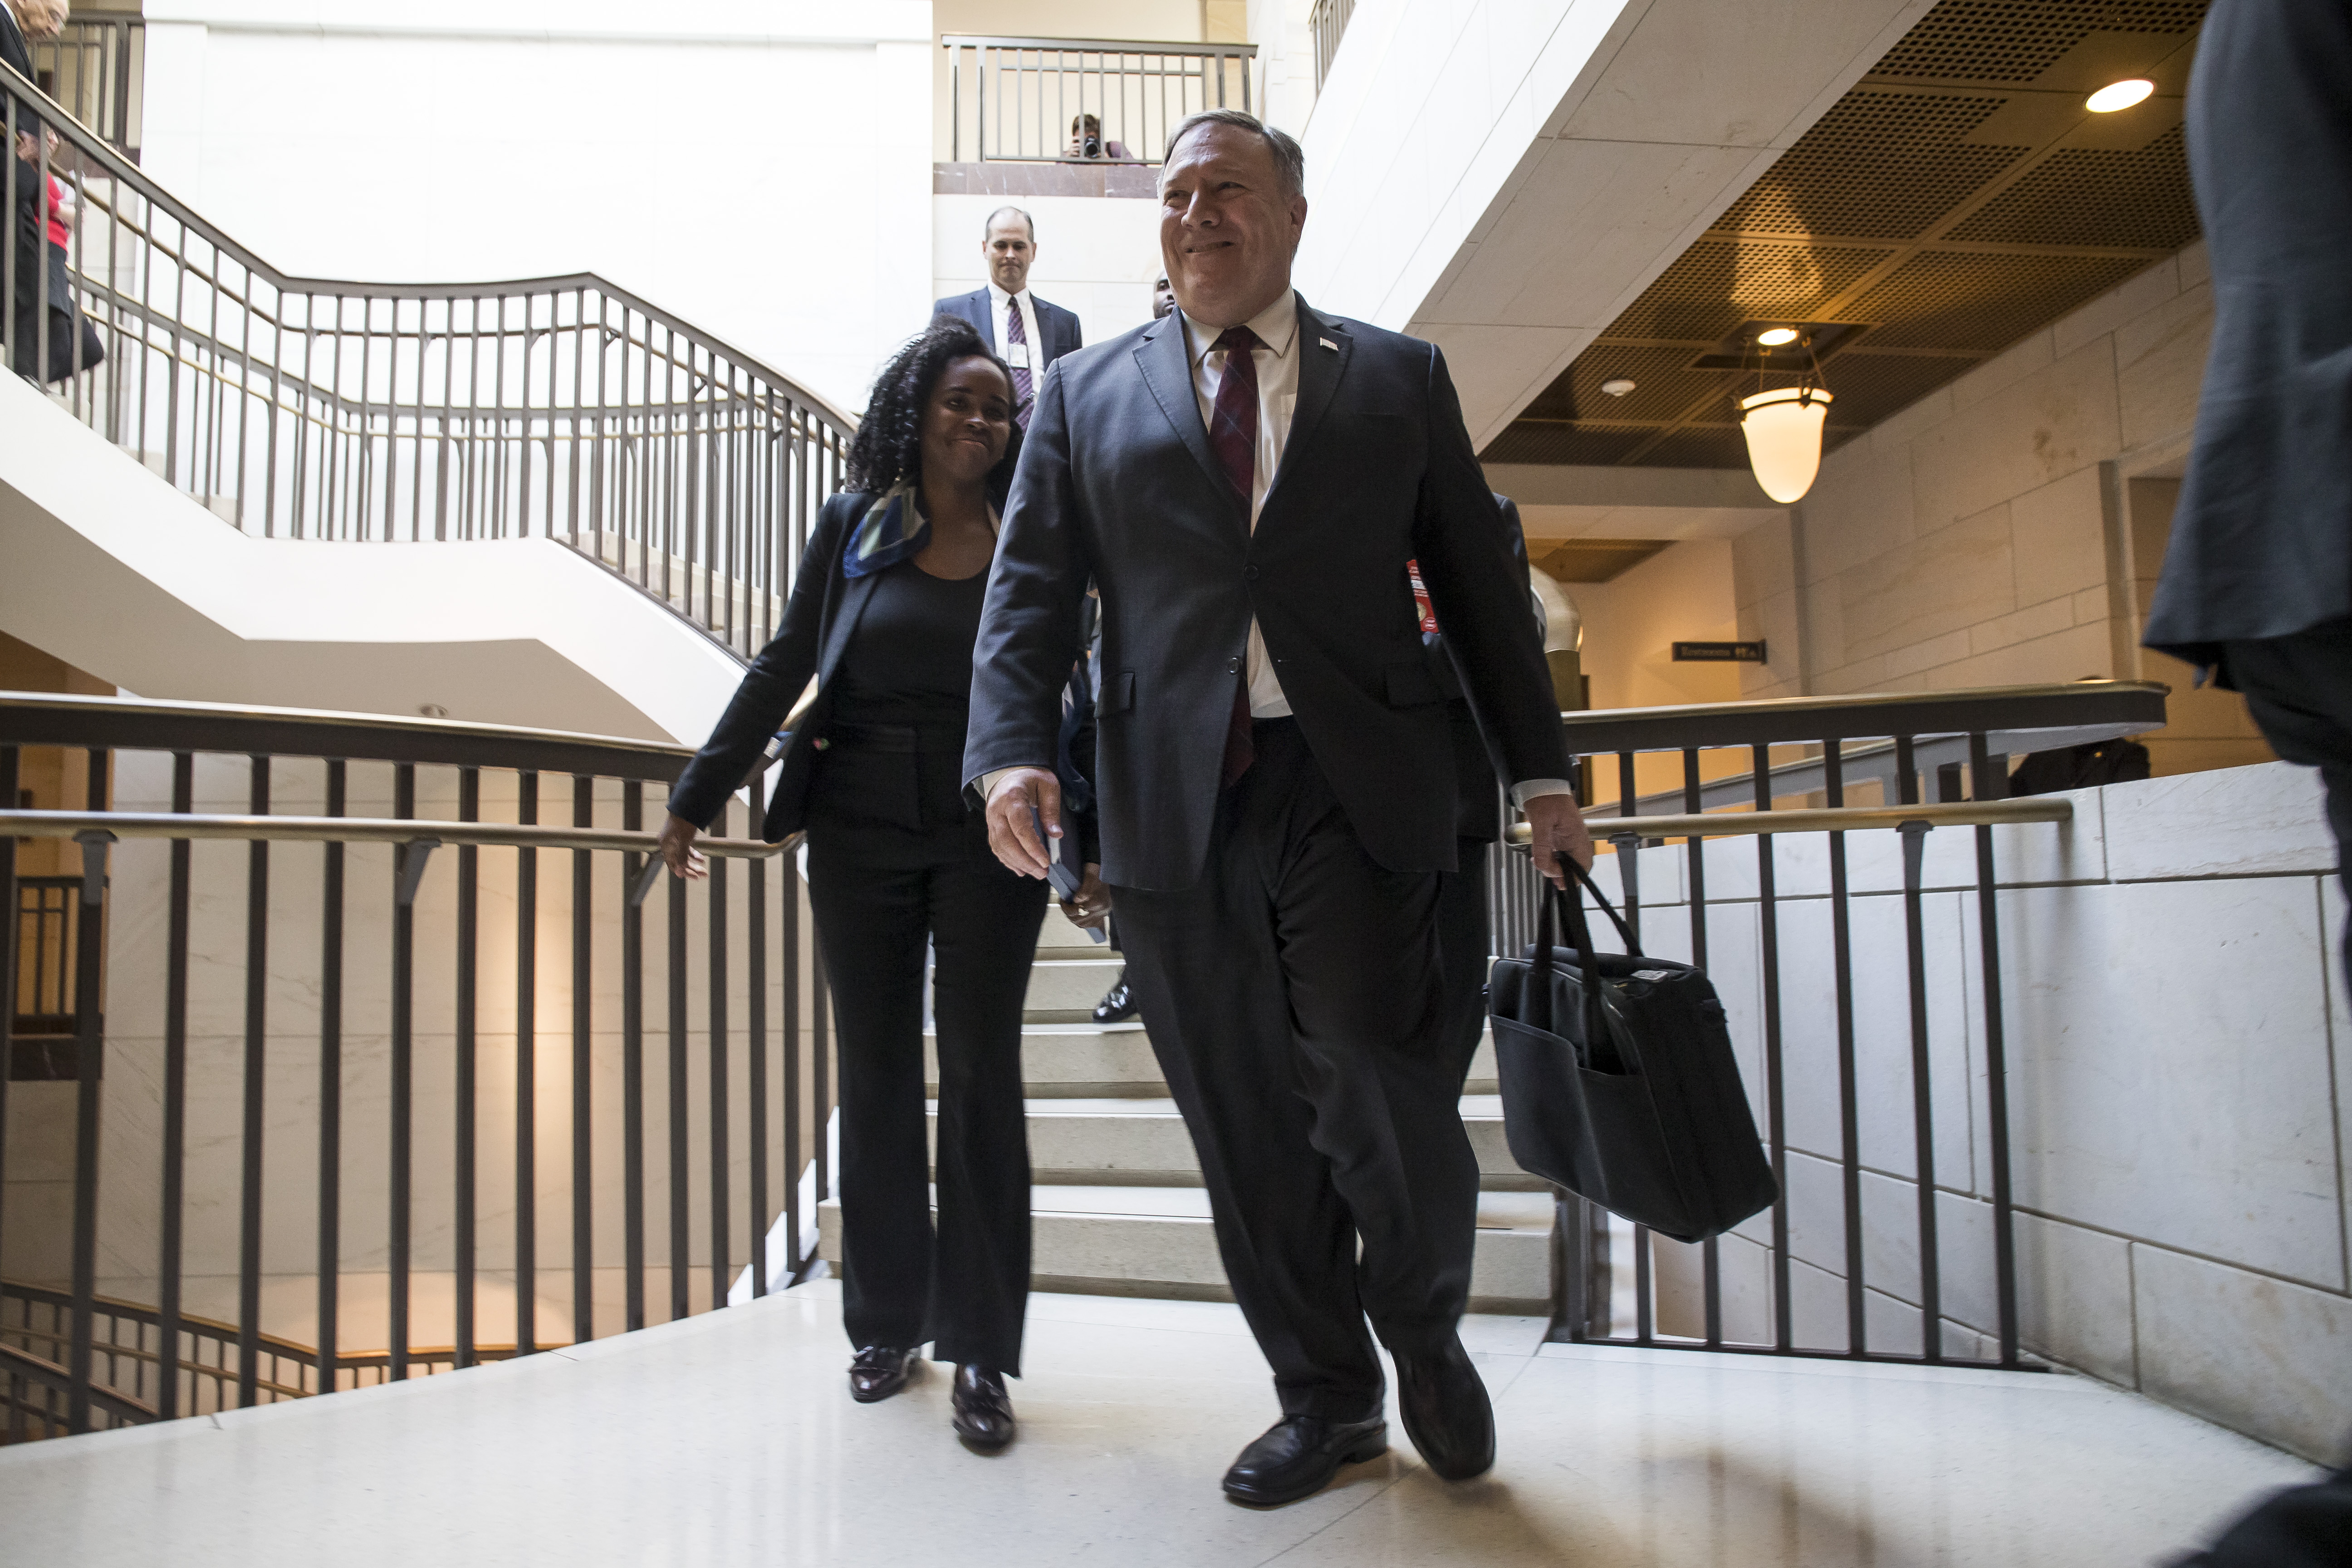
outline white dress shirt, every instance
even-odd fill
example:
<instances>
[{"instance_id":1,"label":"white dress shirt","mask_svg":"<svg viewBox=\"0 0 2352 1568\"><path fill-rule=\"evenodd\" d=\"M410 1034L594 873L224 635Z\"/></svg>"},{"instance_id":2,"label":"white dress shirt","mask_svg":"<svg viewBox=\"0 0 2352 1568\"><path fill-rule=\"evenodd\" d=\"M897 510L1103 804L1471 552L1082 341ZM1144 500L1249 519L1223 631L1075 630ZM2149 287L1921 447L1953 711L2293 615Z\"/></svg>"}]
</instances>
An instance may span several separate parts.
<instances>
[{"instance_id":1,"label":"white dress shirt","mask_svg":"<svg viewBox=\"0 0 2352 1568\"><path fill-rule=\"evenodd\" d=\"M1300 353L1295 293L1286 293L1277 302L1245 324L1262 343L1253 353L1258 389L1257 439L1251 495L1250 521L1253 532L1279 466L1297 405ZM1223 331L1200 324L1180 310L1178 315L1186 336L1191 372L1204 428L1213 428L1213 409L1229 354L1213 348ZM1253 617L1246 644L1245 672L1252 717L1261 719L1289 716L1292 711L1268 658L1256 620Z\"/></svg>"},{"instance_id":2,"label":"white dress shirt","mask_svg":"<svg viewBox=\"0 0 2352 1568\"><path fill-rule=\"evenodd\" d=\"M1043 341L1034 297L1025 288L1017 295L1009 294L992 281L987 285L990 296L994 352L1009 364L1014 363L1009 352L1007 322L1009 309L1016 303L1022 313L1027 356L1021 367L1030 370L1033 390L1043 379Z\"/></svg>"}]
</instances>

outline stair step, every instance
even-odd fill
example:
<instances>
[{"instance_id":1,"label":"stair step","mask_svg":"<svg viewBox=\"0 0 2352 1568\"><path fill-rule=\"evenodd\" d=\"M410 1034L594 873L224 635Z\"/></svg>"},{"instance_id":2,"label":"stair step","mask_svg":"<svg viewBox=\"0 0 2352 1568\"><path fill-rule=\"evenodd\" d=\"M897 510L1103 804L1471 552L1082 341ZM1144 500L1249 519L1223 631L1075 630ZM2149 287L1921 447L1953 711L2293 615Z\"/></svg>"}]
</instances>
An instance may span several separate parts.
<instances>
[{"instance_id":1,"label":"stair step","mask_svg":"<svg viewBox=\"0 0 2352 1568\"><path fill-rule=\"evenodd\" d=\"M1031 1021L1044 1023L1076 1023L1090 1021L1092 1010L1118 979L1124 964L1118 957L1040 956L1031 968L1024 1012Z\"/></svg>"},{"instance_id":2,"label":"stair step","mask_svg":"<svg viewBox=\"0 0 2352 1568\"><path fill-rule=\"evenodd\" d=\"M1034 1180L1039 1185L1060 1184L1174 1187L1198 1187L1202 1180L1195 1150L1173 1101L1163 1097L1058 1097L1035 1099L1027 1108L1027 1137ZM1462 1116L1479 1164L1482 1190L1542 1193L1544 1182L1520 1170L1507 1152L1498 1097L1472 1095L1462 1101ZM937 1106L929 1110L935 1142Z\"/></svg>"},{"instance_id":3,"label":"stair step","mask_svg":"<svg viewBox=\"0 0 2352 1568\"><path fill-rule=\"evenodd\" d=\"M1064 1184L1040 1186L1034 1191L1033 1288L1063 1292L1206 1300L1231 1300L1210 1224L1205 1193L1199 1188ZM1482 1194L1473 1270L1471 1310L1526 1313L1549 1311L1552 1204L1545 1194ZM827 1200L819 1210L821 1254L835 1265L840 1258L838 1200Z\"/></svg>"},{"instance_id":4,"label":"stair step","mask_svg":"<svg viewBox=\"0 0 2352 1568\"><path fill-rule=\"evenodd\" d=\"M1076 1098L1165 1098L1168 1090L1140 1022L1099 1026L1090 1022L1030 1023L1024 1027L1024 1097L1033 1100ZM939 1079L935 1036L927 1032L925 1047L927 1096L937 1097Z\"/></svg>"},{"instance_id":5,"label":"stair step","mask_svg":"<svg viewBox=\"0 0 2352 1568\"><path fill-rule=\"evenodd\" d=\"M1024 1029L1024 1095L1031 1100L1076 1098L1164 1099L1169 1093L1141 1022L1100 1026L1083 1020L1052 1022L1032 1020ZM1481 1042L1464 1089L1469 1095L1493 1095L1499 1092L1491 1039ZM927 1093L937 1096L938 1076L935 1040L928 1034L925 1041Z\"/></svg>"}]
</instances>

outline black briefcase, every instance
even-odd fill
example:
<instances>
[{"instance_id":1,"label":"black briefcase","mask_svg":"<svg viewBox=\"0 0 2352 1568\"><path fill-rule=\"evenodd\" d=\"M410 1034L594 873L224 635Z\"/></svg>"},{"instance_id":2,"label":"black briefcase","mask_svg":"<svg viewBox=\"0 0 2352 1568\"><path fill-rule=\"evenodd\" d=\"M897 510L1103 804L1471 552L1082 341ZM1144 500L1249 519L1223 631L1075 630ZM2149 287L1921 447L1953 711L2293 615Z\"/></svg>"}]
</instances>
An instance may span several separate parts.
<instances>
[{"instance_id":1,"label":"black briefcase","mask_svg":"<svg viewBox=\"0 0 2352 1568\"><path fill-rule=\"evenodd\" d=\"M1509 1150L1520 1167L1675 1240L1694 1243L1716 1236L1775 1202L1779 1190L1748 1103L1719 1000L1704 973L1687 964L1643 956L1616 912L1580 868L1576 876L1625 938L1626 954L1596 953L1578 897L1544 887L1535 944L1520 959L1497 961L1490 978L1490 1010ZM1571 947L1554 946L1556 910Z\"/></svg>"}]
</instances>

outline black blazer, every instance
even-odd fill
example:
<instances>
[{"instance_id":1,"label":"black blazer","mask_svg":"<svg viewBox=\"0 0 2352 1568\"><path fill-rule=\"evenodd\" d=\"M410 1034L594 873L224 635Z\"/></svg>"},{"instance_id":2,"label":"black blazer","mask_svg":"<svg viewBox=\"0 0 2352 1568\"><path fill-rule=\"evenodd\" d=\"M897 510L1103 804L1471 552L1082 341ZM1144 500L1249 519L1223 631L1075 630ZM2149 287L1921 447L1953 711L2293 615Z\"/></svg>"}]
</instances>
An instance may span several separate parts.
<instances>
[{"instance_id":1,"label":"black blazer","mask_svg":"<svg viewBox=\"0 0 2352 1568\"><path fill-rule=\"evenodd\" d=\"M2201 29L2187 105L2189 156L2211 268L2215 317L2192 449L2144 641L2200 665L2215 662L2221 641L2282 637L2352 616L2352 120L2344 106L2352 85L2352 5L2307 0L2215 0Z\"/></svg>"},{"instance_id":2,"label":"black blazer","mask_svg":"<svg viewBox=\"0 0 2352 1568\"><path fill-rule=\"evenodd\" d=\"M754 659L718 725L669 793L668 810L701 827L709 826L730 795L740 786L814 675L819 682L817 697L784 750L761 830L767 841L777 842L805 826L805 811L814 752L811 743L830 714L832 679L879 574L848 579L842 560L846 531L863 514L873 497L862 492L843 492L827 499L808 542L777 634Z\"/></svg>"},{"instance_id":3,"label":"black blazer","mask_svg":"<svg viewBox=\"0 0 2352 1568\"><path fill-rule=\"evenodd\" d=\"M1441 354L1428 342L1318 313L1298 303L1299 393L1283 460L1253 534L1247 498L1235 491L1211 449L1192 385L1181 320L1175 314L1061 361L1045 376L1013 487L976 652L966 780L1011 765L1050 766L1085 588L1099 583L1105 627L1096 785L1106 882L1152 889L1183 889L1202 875L1218 794L1221 758L1253 614L1300 727L1368 853L1391 870L1453 869L1456 784L1444 694L1424 646L1404 563L1416 557L1479 726L1509 780L1568 776L1564 736L1518 567L1467 435Z\"/></svg>"},{"instance_id":4,"label":"black blazer","mask_svg":"<svg viewBox=\"0 0 2352 1568\"><path fill-rule=\"evenodd\" d=\"M1084 346L1080 321L1074 312L1047 301L1033 293L1032 297L1043 345L1033 369L1033 387L1040 383L1044 372L1061 357ZM935 300L935 314L950 314L971 322L992 353L997 343L990 289L984 286L970 293Z\"/></svg>"},{"instance_id":5,"label":"black blazer","mask_svg":"<svg viewBox=\"0 0 2352 1568\"><path fill-rule=\"evenodd\" d=\"M0 5L0 64L6 64L29 82L36 81L35 69L30 58L28 41L23 34L12 10ZM32 102L21 99L18 113L20 125L29 128L32 122Z\"/></svg>"}]
</instances>

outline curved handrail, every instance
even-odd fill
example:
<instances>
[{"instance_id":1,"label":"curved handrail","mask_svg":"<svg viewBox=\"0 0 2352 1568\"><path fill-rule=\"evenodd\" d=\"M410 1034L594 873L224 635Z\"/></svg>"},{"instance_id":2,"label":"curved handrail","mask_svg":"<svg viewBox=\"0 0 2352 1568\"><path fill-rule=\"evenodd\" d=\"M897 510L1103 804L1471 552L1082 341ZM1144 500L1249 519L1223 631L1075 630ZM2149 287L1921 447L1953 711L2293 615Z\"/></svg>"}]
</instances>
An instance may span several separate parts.
<instances>
[{"instance_id":1,"label":"curved handrail","mask_svg":"<svg viewBox=\"0 0 2352 1568\"><path fill-rule=\"evenodd\" d=\"M66 357L65 403L80 418L242 530L268 537L377 542L547 537L587 555L745 660L772 635L819 503L842 482L855 415L659 305L591 271L475 282L379 282L307 277L278 269L133 164L26 79L0 66L10 121L49 125L71 155L37 162L78 190L83 215L68 247L65 286L100 335L100 363L86 369L77 334L45 347ZM10 355L30 363L12 312L0 324ZM12 158L3 165L11 191L28 171ZM50 313L32 311L32 330L51 338ZM35 291L46 297L50 271L37 267Z\"/></svg>"},{"instance_id":2,"label":"curved handrail","mask_svg":"<svg viewBox=\"0 0 2352 1568\"><path fill-rule=\"evenodd\" d=\"M1935 826L2071 822L2074 813L2072 803L2058 797L2035 797L2024 799L1864 807L1801 808L1757 812L1735 812L1590 818L1595 837L1667 838L1698 837L1728 837L1897 828L1915 822ZM1528 824L1512 823L1506 837L1513 846L1526 846L1532 839Z\"/></svg>"},{"instance_id":3,"label":"curved handrail","mask_svg":"<svg viewBox=\"0 0 2352 1568\"><path fill-rule=\"evenodd\" d=\"M537 291L564 291L586 286L626 304L643 315L761 374L842 425L854 428L857 417L770 366L596 273L585 271L530 279L439 283L379 282L310 277L282 271L205 218L137 164L133 164L34 83L0 62L0 92L37 100L54 111L60 140L71 143L79 158L90 160L110 179L136 188L145 199L161 204L186 228L203 236L214 247L234 258L243 268L288 292L349 298L367 296L409 300L486 299Z\"/></svg>"},{"instance_id":4,"label":"curved handrail","mask_svg":"<svg viewBox=\"0 0 2352 1568\"><path fill-rule=\"evenodd\" d=\"M457 720L222 703L0 690L0 743L254 753L529 769L674 782L696 749L674 743Z\"/></svg>"}]
</instances>

